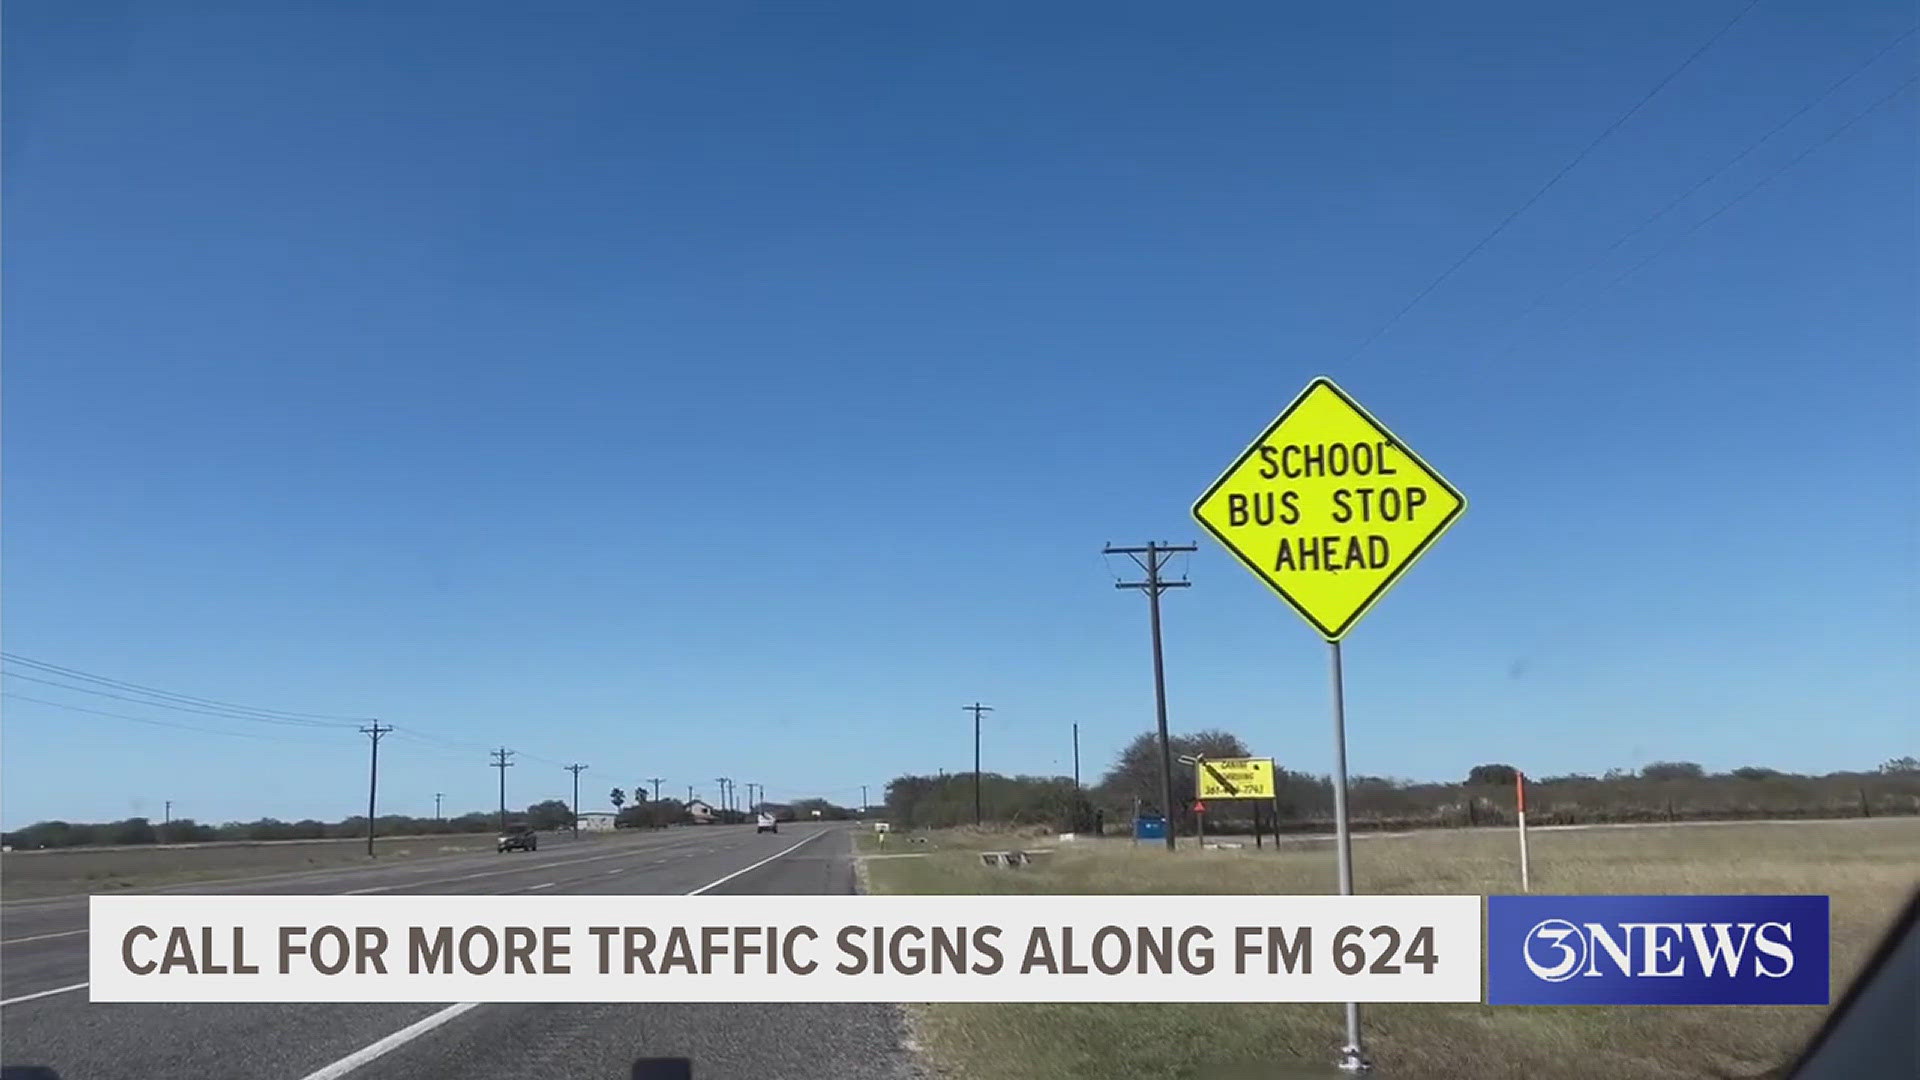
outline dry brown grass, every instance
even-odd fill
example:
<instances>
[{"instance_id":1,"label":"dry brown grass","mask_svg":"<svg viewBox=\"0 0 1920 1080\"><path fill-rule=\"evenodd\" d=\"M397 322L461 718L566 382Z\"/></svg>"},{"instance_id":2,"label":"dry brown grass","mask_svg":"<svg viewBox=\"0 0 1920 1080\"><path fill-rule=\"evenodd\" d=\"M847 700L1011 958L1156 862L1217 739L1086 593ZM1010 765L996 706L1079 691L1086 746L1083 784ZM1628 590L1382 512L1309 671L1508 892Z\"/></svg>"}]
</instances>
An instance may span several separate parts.
<instances>
[{"instance_id":1,"label":"dry brown grass","mask_svg":"<svg viewBox=\"0 0 1920 1080\"><path fill-rule=\"evenodd\" d=\"M306 842L198 845L172 847L95 849L73 848L0 854L0 897L7 900L110 892L236 878L245 878L369 864L363 838ZM492 833L376 839L376 860L389 861L427 858L492 850L497 840Z\"/></svg>"},{"instance_id":2,"label":"dry brown grass","mask_svg":"<svg viewBox=\"0 0 1920 1080\"><path fill-rule=\"evenodd\" d=\"M1586 1078L1758 1077L1786 1063L1820 1022L1822 1009L1766 1007L1496 1008L1480 1005L1368 1006L1363 1017L1379 1076L1450 1078ZM1898 819L1795 824L1687 826L1535 832L1533 846L1534 891L1576 893L1818 893L1832 896L1834 989L1837 997L1920 880L1920 820ZM1060 1005L924 1005L912 1009L920 1039L934 1064L951 1077L1187 1077L1325 1074L1341 1032L1339 1005ZM984 868L973 852L1009 838L929 834L925 846L896 834L886 852L928 851L927 858L875 860L865 867L875 892L986 893L1304 894L1334 892L1333 853L1325 842L1289 843L1280 849L1167 853L1156 845L1112 841L1065 843L1039 865L1012 871ZM1357 888L1372 893L1508 893L1518 891L1512 833L1437 832L1361 838L1355 844Z\"/></svg>"}]
</instances>

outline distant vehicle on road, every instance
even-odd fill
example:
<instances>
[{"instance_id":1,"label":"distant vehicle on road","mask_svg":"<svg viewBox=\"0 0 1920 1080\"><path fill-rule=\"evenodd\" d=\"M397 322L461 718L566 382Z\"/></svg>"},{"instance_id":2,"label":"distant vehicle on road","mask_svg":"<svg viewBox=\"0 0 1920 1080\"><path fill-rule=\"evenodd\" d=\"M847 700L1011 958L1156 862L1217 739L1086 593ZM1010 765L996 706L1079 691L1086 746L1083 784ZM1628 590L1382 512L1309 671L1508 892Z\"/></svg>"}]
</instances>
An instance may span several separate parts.
<instances>
[{"instance_id":1,"label":"distant vehicle on road","mask_svg":"<svg viewBox=\"0 0 1920 1080\"><path fill-rule=\"evenodd\" d=\"M756 833L778 833L778 824L774 816L769 813L763 812L757 815L756 826Z\"/></svg>"},{"instance_id":2,"label":"distant vehicle on road","mask_svg":"<svg viewBox=\"0 0 1920 1080\"><path fill-rule=\"evenodd\" d=\"M532 828L516 828L499 835L497 847L498 852L503 853L514 850L537 851L537 835Z\"/></svg>"}]
</instances>

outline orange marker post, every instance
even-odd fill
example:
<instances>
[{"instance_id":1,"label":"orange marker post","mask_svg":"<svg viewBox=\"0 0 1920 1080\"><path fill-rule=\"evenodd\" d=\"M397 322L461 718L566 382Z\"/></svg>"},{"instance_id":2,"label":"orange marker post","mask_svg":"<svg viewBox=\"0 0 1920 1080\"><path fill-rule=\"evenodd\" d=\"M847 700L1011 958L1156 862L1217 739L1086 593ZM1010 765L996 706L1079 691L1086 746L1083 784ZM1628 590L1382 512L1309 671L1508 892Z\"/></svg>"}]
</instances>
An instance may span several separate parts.
<instances>
[{"instance_id":1,"label":"orange marker post","mask_svg":"<svg viewBox=\"0 0 1920 1080\"><path fill-rule=\"evenodd\" d=\"M1521 884L1523 892L1530 892L1530 872L1526 818L1525 777L1523 772L1516 771L1516 798L1519 839Z\"/></svg>"}]
</instances>

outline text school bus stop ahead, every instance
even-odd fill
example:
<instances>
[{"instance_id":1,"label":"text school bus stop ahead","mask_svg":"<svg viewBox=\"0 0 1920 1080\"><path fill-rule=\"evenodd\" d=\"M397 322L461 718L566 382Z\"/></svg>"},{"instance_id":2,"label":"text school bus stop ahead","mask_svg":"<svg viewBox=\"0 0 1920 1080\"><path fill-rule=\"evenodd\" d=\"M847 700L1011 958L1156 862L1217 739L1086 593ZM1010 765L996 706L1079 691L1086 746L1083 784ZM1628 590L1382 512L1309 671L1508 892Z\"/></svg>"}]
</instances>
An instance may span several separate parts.
<instances>
[{"instance_id":1,"label":"text school bus stop ahead","mask_svg":"<svg viewBox=\"0 0 1920 1080\"><path fill-rule=\"evenodd\" d=\"M1194 516L1207 531L1329 641L1339 641L1465 510L1465 497L1327 378L1315 379L1226 470L1193 507Z\"/></svg>"}]
</instances>

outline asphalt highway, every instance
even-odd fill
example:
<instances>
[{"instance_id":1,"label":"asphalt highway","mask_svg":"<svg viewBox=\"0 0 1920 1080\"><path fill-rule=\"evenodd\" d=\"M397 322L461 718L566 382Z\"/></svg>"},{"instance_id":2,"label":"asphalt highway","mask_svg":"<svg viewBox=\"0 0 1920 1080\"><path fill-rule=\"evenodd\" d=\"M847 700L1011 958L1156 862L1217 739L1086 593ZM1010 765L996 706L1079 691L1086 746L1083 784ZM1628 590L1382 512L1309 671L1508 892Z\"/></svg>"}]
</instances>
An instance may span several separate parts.
<instances>
[{"instance_id":1,"label":"asphalt highway","mask_svg":"<svg viewBox=\"0 0 1920 1080\"><path fill-rule=\"evenodd\" d=\"M155 1080L221 1078L276 1080L401 1080L563 1077L629 1079L636 1058L687 1058L695 1080L918 1077L900 1011L889 1005L464 1005L94 1004L86 1000L86 899L76 897L0 904L0 1058L8 1080ZM845 894L854 891L849 831L841 827L795 824L772 836L743 827L687 828L546 845L535 853L472 854L165 889L154 892L244 894Z\"/></svg>"}]
</instances>

